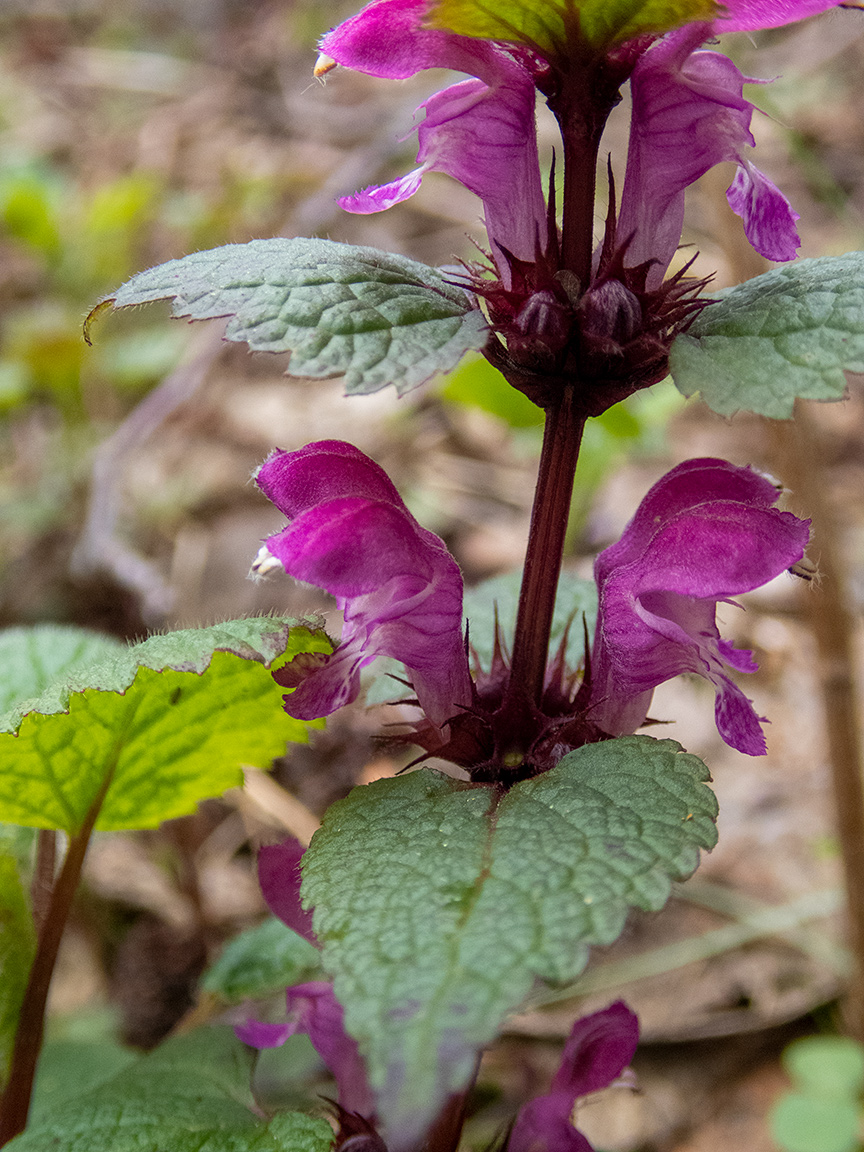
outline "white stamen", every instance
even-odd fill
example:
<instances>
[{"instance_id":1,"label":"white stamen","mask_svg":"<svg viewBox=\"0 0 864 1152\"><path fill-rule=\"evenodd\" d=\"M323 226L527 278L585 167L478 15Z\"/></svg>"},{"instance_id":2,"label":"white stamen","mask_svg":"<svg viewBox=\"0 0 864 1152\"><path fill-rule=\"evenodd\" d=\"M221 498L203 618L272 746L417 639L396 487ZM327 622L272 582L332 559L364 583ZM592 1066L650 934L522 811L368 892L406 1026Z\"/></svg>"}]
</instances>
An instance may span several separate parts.
<instances>
[{"instance_id":1,"label":"white stamen","mask_svg":"<svg viewBox=\"0 0 864 1152\"><path fill-rule=\"evenodd\" d=\"M313 71L313 76L317 79L321 80L328 73L338 66L337 61L323 53L320 53L317 59Z\"/></svg>"},{"instance_id":2,"label":"white stamen","mask_svg":"<svg viewBox=\"0 0 864 1152\"><path fill-rule=\"evenodd\" d=\"M271 553L265 544L262 544L249 570L248 577L255 580L264 578L274 572L280 570L284 571L281 561Z\"/></svg>"}]
</instances>

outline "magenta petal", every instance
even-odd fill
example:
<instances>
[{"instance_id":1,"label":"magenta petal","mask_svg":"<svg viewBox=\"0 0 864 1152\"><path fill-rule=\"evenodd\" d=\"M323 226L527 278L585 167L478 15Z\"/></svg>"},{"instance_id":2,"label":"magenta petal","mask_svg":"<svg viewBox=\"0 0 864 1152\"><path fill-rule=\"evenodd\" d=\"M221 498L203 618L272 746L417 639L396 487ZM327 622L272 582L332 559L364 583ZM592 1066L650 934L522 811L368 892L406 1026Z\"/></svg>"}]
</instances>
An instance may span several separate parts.
<instances>
[{"instance_id":1,"label":"magenta petal","mask_svg":"<svg viewBox=\"0 0 864 1152\"><path fill-rule=\"evenodd\" d=\"M421 166L403 177L386 185L369 187L355 194L339 198L337 202L343 210L356 214L372 214L384 211L410 198L419 190L425 168Z\"/></svg>"},{"instance_id":2,"label":"magenta petal","mask_svg":"<svg viewBox=\"0 0 864 1152\"><path fill-rule=\"evenodd\" d=\"M319 441L292 452L275 450L260 467L255 475L256 484L273 503L290 519L322 502L347 494L402 504L398 492L383 469L352 444L341 441Z\"/></svg>"},{"instance_id":3,"label":"magenta petal","mask_svg":"<svg viewBox=\"0 0 864 1152\"><path fill-rule=\"evenodd\" d=\"M670 33L641 56L631 77L633 104L629 150L618 224L621 239L630 239L626 262L632 267L648 260L654 261L648 284L658 285L679 243L683 224L685 190L713 166L723 161L735 161L740 167L728 194L731 207L744 218L746 234L757 250L773 259L793 259L799 243L794 224L796 216L777 188L747 161L745 153L754 143L750 128L753 105L743 97L744 76L728 58L719 53L696 50L711 33L710 24L695 24Z\"/></svg>"},{"instance_id":4,"label":"magenta petal","mask_svg":"<svg viewBox=\"0 0 864 1152\"><path fill-rule=\"evenodd\" d=\"M462 630L462 578L457 564L438 537L422 528L408 511L385 472L353 446L339 442L320 442L294 453L274 452L255 477L264 491L292 520L286 529L267 540L267 547L293 577L330 591L345 614L340 644L330 657L301 657L273 673L278 682L296 690L286 698L286 711L299 719L311 719L329 714L357 697L360 670L378 656L390 656L406 664L419 703L432 723L441 726L471 700L471 686Z\"/></svg>"},{"instance_id":5,"label":"magenta petal","mask_svg":"<svg viewBox=\"0 0 864 1152\"><path fill-rule=\"evenodd\" d=\"M338 1083L339 1089L339 1103L347 1112L356 1112L369 1118L374 1112L374 1098L368 1083L365 1067L356 1041L345 1032L343 1008L335 996L331 985L324 982L310 982L289 988L286 994L288 1011L296 1016L298 1030L306 1032L316 1050Z\"/></svg>"},{"instance_id":6,"label":"magenta petal","mask_svg":"<svg viewBox=\"0 0 864 1152\"><path fill-rule=\"evenodd\" d=\"M621 1001L616 1001L606 1009L577 1020L566 1043L560 1067L553 1081L553 1091L570 1091L575 1099L606 1087L614 1081L630 1063L635 1053L639 1036L638 1017Z\"/></svg>"},{"instance_id":7,"label":"magenta petal","mask_svg":"<svg viewBox=\"0 0 864 1152\"><path fill-rule=\"evenodd\" d=\"M262 847L258 854L258 878L264 898L271 912L296 932L317 947L318 942L312 929L312 914L302 909L300 897L301 871L300 865L305 848L295 839L290 838L278 844Z\"/></svg>"},{"instance_id":8,"label":"magenta petal","mask_svg":"<svg viewBox=\"0 0 864 1152\"><path fill-rule=\"evenodd\" d=\"M838 6L839 0L723 0L722 13L714 22L714 28L717 33L773 28L796 22Z\"/></svg>"},{"instance_id":9,"label":"magenta petal","mask_svg":"<svg viewBox=\"0 0 864 1152\"><path fill-rule=\"evenodd\" d=\"M422 28L422 22L430 5L430 0L374 0L360 11L326 34L320 42L321 52L346 67L382 78L405 79L424 69L447 66L455 71L474 72L473 63L486 52L485 41L465 43L466 39L444 31Z\"/></svg>"},{"instance_id":10,"label":"magenta petal","mask_svg":"<svg viewBox=\"0 0 864 1152\"><path fill-rule=\"evenodd\" d=\"M482 199L490 242L500 258L507 252L525 261L534 260L538 244L546 241L547 219L537 151L535 120L536 93L533 73L517 57L518 53L484 40L423 27L430 0L377 0L329 33L321 42L321 51L342 65L382 77L403 78L427 68L446 68L478 78L450 86L425 102L425 119L418 125L420 168L393 183L345 198L339 202L350 212L377 212L414 194L425 170L445 171ZM501 260L502 275L510 275L506 260Z\"/></svg>"},{"instance_id":11,"label":"magenta petal","mask_svg":"<svg viewBox=\"0 0 864 1152\"><path fill-rule=\"evenodd\" d=\"M778 498L778 489L769 478L750 468L738 467L724 460L712 458L695 458L682 463L662 477L648 492L618 541L598 556L595 566L595 576L602 581L609 570L638 559L653 536L660 521L669 519L690 509L719 500L745 503L752 507L772 508Z\"/></svg>"},{"instance_id":12,"label":"magenta petal","mask_svg":"<svg viewBox=\"0 0 864 1152\"><path fill-rule=\"evenodd\" d=\"M739 165L732 183L727 191L727 199L734 212L742 218L747 237L754 249L767 259L780 262L794 260L801 242L795 224L799 216L773 182L751 164L743 160Z\"/></svg>"},{"instance_id":13,"label":"magenta petal","mask_svg":"<svg viewBox=\"0 0 864 1152\"><path fill-rule=\"evenodd\" d=\"M608 1008L577 1021L571 1032L549 1094L535 1098L520 1110L507 1145L507 1152L592 1152L590 1143L571 1123L571 1114L578 1099L608 1086L619 1076L632 1059L638 1042L638 1018L619 1000Z\"/></svg>"},{"instance_id":14,"label":"magenta petal","mask_svg":"<svg viewBox=\"0 0 864 1152\"><path fill-rule=\"evenodd\" d=\"M749 652L739 651L720 638L715 619L717 604L764 584L802 558L809 536L808 523L773 507L780 493L766 477L722 461L706 459L686 462L663 477L646 496L618 543L599 555L595 565L600 607L592 661L592 715L600 728L616 736L633 731L643 723L654 687L669 678L690 671L711 681L716 691L715 715L721 736L729 745L754 756L766 751L760 721L748 699L727 676L727 669L750 673L757 668Z\"/></svg>"},{"instance_id":15,"label":"magenta petal","mask_svg":"<svg viewBox=\"0 0 864 1152\"><path fill-rule=\"evenodd\" d=\"M764 755L767 750L765 738L761 725L767 722L766 718L757 716L751 702L737 686L726 677L713 679L717 692L715 700L715 722L719 733L725 742L739 751L750 756Z\"/></svg>"},{"instance_id":16,"label":"magenta petal","mask_svg":"<svg viewBox=\"0 0 864 1152\"><path fill-rule=\"evenodd\" d=\"M252 1047L260 1049L279 1047L296 1031L296 1025L289 1023L271 1023L249 1020L244 1024L235 1026L234 1031L237 1037L244 1043Z\"/></svg>"},{"instance_id":17,"label":"magenta petal","mask_svg":"<svg viewBox=\"0 0 864 1152\"><path fill-rule=\"evenodd\" d=\"M535 89L531 75L511 63L497 86L491 87L478 80L468 80L444 89L425 102L426 118L419 126L420 149L417 158L428 167L447 173L481 198L484 204L487 232L493 245L529 262L535 258L538 247L545 243L547 226L545 204L541 182L535 132Z\"/></svg>"}]
</instances>

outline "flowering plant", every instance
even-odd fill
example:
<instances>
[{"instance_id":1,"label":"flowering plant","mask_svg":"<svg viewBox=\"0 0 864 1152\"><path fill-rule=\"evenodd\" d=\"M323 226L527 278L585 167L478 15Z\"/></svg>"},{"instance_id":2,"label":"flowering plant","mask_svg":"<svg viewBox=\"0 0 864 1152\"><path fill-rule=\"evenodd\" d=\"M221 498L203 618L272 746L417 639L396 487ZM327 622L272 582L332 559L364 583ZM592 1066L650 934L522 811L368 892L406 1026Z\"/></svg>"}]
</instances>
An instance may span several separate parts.
<instances>
[{"instance_id":1,"label":"flowering plant","mask_svg":"<svg viewBox=\"0 0 864 1152\"><path fill-rule=\"evenodd\" d=\"M205 764L272 758L272 733L291 740L360 696L363 674L380 656L399 662L399 720L382 737L413 750L412 771L356 788L327 811L309 846L269 844L258 853L261 890L310 970L288 984L286 1018L238 1023L239 1038L260 1049L305 1032L338 1084L332 1128L299 1113L242 1129L232 1148L370 1152L457 1152L481 1055L514 1010L579 981L592 945L613 943L633 907L657 911L715 843L717 807L706 766L674 741L644 734L654 687L681 673L697 674L714 686L716 727L726 744L750 756L765 753L764 721L736 682L757 663L719 635L717 609L802 563L810 524L777 507L781 490L756 469L711 458L679 463L649 490L618 541L600 553L580 604L562 604L559 581L580 445L587 421L670 374L683 394L699 391L716 411L788 416L797 397L839 398L845 368L864 370L864 259L858 254L799 263L795 210L753 160L748 78L712 42L725 33L773 28L842 6L828 0L375 0L322 38L317 76L340 65L392 80L443 67L468 75L423 102L414 171L341 198L350 213L383 212L415 194L427 171L445 172L481 199L487 236L478 260L438 270L399 255L322 240L274 238L197 253L139 274L93 310L172 298L176 316L228 318L226 337L269 351L291 350L290 374L315 378L343 375L348 393L370 393L392 383L400 395L451 369L473 349L544 413L544 434L515 623L489 625L490 661L480 660L477 630L464 619L462 574L444 542L416 520L381 467L352 444L328 439L267 457L254 479L288 523L264 541L251 573L280 571L330 593L343 617L339 637L312 621L245 621L177 647L161 636L70 679L12 717L8 733L21 757L64 748L59 725L79 714L74 695L131 697L113 729L98 712L105 750L99 774L71 804L61 792L56 825L71 837L26 991L0 1121L0 1144L25 1128L51 969L92 828L128 826L131 815L110 801L117 778L141 788L140 764L123 761L124 741L158 729L139 722L133 685L153 674L229 676L234 658L255 666L230 701L250 701L246 728L222 697L192 692L181 726L166 722L190 686L169 680L157 710L186 806L207 793ZM618 1080L638 1042L635 1016L619 1002L575 1022L549 1090L520 1106L498 1143L511 1152L585 1152L590 1146L571 1115L580 1098ZM736 165L726 197L757 253L784 266L713 298L680 249L686 190L715 164ZM609 168L604 234L593 232L598 159L607 119L629 82L633 113L620 197ZM538 94L559 125L561 143L545 187L534 125ZM32 805L11 795L3 818L33 822ZM215 729L189 754L186 720L197 733L202 712ZM570 621L556 651L550 645L556 606Z\"/></svg>"}]
</instances>

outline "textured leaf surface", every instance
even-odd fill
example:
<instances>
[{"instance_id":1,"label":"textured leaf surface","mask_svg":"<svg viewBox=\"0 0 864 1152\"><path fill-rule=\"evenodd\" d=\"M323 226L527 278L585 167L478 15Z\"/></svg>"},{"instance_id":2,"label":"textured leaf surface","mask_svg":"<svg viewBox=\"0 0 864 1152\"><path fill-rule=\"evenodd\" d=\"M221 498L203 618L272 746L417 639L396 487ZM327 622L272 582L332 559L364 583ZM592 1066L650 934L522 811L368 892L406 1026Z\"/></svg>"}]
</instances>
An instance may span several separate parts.
<instances>
[{"instance_id":1,"label":"textured leaf surface","mask_svg":"<svg viewBox=\"0 0 864 1152\"><path fill-rule=\"evenodd\" d=\"M372 393L392 383L401 394L452 368L466 351L483 349L489 335L481 311L464 291L447 283L440 271L395 254L318 239L278 238L227 246L183 257L138 274L94 309L91 318L109 302L118 308L171 298L175 316L197 320L230 316L225 338L246 343L255 351L292 352L288 372L294 376L319 378L344 375L347 393Z\"/></svg>"},{"instance_id":2,"label":"textured leaf surface","mask_svg":"<svg viewBox=\"0 0 864 1152\"><path fill-rule=\"evenodd\" d=\"M29 903L21 883L16 859L11 855L0 852L0 1084L5 1079L21 1005L35 949L35 933Z\"/></svg>"},{"instance_id":3,"label":"textured leaf surface","mask_svg":"<svg viewBox=\"0 0 864 1152\"><path fill-rule=\"evenodd\" d=\"M58 677L72 674L81 668L124 650L125 646L120 641L71 626L40 625L32 627L11 628L0 632L0 714L7 712L21 702L39 695Z\"/></svg>"},{"instance_id":4,"label":"textured leaf surface","mask_svg":"<svg viewBox=\"0 0 864 1152\"><path fill-rule=\"evenodd\" d=\"M288 717L282 709L282 692L267 669L274 660L304 651L330 651L325 634L288 619L256 618L153 637L51 684L39 697L0 718L0 751L4 767L0 780L0 820L75 833L102 789L108 787L96 827L101 829L144 828L192 811L199 800L241 783L241 764L263 767L284 751L285 741L305 741L308 725Z\"/></svg>"},{"instance_id":5,"label":"textured leaf surface","mask_svg":"<svg viewBox=\"0 0 864 1152\"><path fill-rule=\"evenodd\" d=\"M202 978L202 987L230 1002L266 996L282 990L287 986L313 979L320 969L320 954L314 946L274 916L259 925L241 933L227 944L222 953Z\"/></svg>"},{"instance_id":6,"label":"textured leaf surface","mask_svg":"<svg viewBox=\"0 0 864 1152\"><path fill-rule=\"evenodd\" d=\"M430 22L433 26L476 37L526 43L554 56L565 50L567 35L566 14L568 5L560 0L498 0L494 5L482 0L439 0L431 10ZM642 34L662 32L692 21L710 19L717 14L717 5L711 0L577 0L573 7L578 11L580 31L589 42L599 47L629 39Z\"/></svg>"},{"instance_id":7,"label":"textured leaf surface","mask_svg":"<svg viewBox=\"0 0 864 1152\"><path fill-rule=\"evenodd\" d=\"M687 332L676 339L670 354L670 370L677 387L686 397L698 392L715 412L728 416L741 409L776 418L790 418L796 397L818 400L842 399L846 385L844 370L864 373L864 253L855 252L841 256L797 261L754 278L718 294L718 302L705 308Z\"/></svg>"},{"instance_id":8,"label":"textured leaf surface","mask_svg":"<svg viewBox=\"0 0 864 1152\"><path fill-rule=\"evenodd\" d=\"M41 1124L50 1112L113 1078L123 1069L140 1057L140 1053L124 1047L110 1037L92 1037L88 1039L67 1037L57 1039L49 1037L40 1054L29 1119L29 1123L35 1126Z\"/></svg>"},{"instance_id":9,"label":"textured leaf surface","mask_svg":"<svg viewBox=\"0 0 864 1152\"><path fill-rule=\"evenodd\" d=\"M471 1075L477 1049L492 1039L505 1015L523 1002L536 979L558 983L573 981L585 966L588 944L612 942L621 932L629 905L656 910L667 900L671 878L684 878L696 868L699 849L714 846L716 805L704 765L674 742L628 737L583 748L569 755L549 773L518 785L497 802L491 789L464 784L427 770L355 789L347 799L330 808L304 859L303 899L316 907L314 925L351 1033L360 1040L394 1148L411 1147L449 1092L459 1089Z\"/></svg>"},{"instance_id":10,"label":"textured leaf surface","mask_svg":"<svg viewBox=\"0 0 864 1152\"><path fill-rule=\"evenodd\" d=\"M129 1066L108 1082L48 1112L39 1123L7 1145L14 1152L131 1152L325 1152L332 1144L332 1132L326 1122L300 1114L282 1114L265 1126L256 1118L249 1088L252 1056L227 1028L210 1028L167 1041L153 1053Z\"/></svg>"}]
</instances>

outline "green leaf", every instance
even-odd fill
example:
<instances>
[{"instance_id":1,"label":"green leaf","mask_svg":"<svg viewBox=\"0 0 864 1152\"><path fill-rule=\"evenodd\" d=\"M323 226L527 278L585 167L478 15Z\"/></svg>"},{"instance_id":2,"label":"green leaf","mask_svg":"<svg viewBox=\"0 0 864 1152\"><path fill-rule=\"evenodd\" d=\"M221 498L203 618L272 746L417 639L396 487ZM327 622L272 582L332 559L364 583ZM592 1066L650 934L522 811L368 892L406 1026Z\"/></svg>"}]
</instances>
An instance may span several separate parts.
<instances>
[{"instance_id":1,"label":"green leaf","mask_svg":"<svg viewBox=\"0 0 864 1152\"><path fill-rule=\"evenodd\" d=\"M64 1100L44 1115L42 1120L7 1146L17 1152L138 1152L249 1152L327 1152L332 1142L332 1129L323 1121L297 1113L280 1115L266 1125L258 1120L249 1087L253 1057L227 1028L207 1028L168 1041L103 1084L75 1098Z\"/></svg>"},{"instance_id":2,"label":"green leaf","mask_svg":"<svg viewBox=\"0 0 864 1152\"><path fill-rule=\"evenodd\" d=\"M0 853L0 1084L5 1079L22 1001L35 951L35 932L29 903L20 879L17 862L13 856Z\"/></svg>"},{"instance_id":3,"label":"green leaf","mask_svg":"<svg viewBox=\"0 0 864 1152\"><path fill-rule=\"evenodd\" d=\"M621 932L629 905L658 910L668 897L671 879L685 879L697 866L699 849L714 846L716 805L704 765L674 742L634 736L587 746L567 755L552 771L516 786L504 795L425 770L359 788L330 808L304 859L303 899L316 907L314 925L338 997L346 1010L346 1027L360 1042L385 1121L401 1147L418 1139L448 1094L461 1088L471 1075L477 1050L493 1038L503 1018L523 1002L537 979L558 984L573 982L586 964L588 944L610 944Z\"/></svg>"},{"instance_id":4,"label":"green leaf","mask_svg":"<svg viewBox=\"0 0 864 1152\"><path fill-rule=\"evenodd\" d=\"M789 1076L809 1094L825 1098L856 1099L864 1086L864 1049L861 1044L847 1037L835 1036L812 1036L803 1038L789 1045L783 1052L783 1063Z\"/></svg>"},{"instance_id":5,"label":"green leaf","mask_svg":"<svg viewBox=\"0 0 864 1152\"><path fill-rule=\"evenodd\" d=\"M842 399L846 385L844 371L864 372L864 253L854 252L842 256L802 260L768 272L718 294L719 300L704 309L687 332L676 338L670 353L670 370L677 387L686 397L700 391L704 401L716 412L727 417L740 409L775 418L790 418L795 397L818 400Z\"/></svg>"},{"instance_id":6,"label":"green leaf","mask_svg":"<svg viewBox=\"0 0 864 1152\"><path fill-rule=\"evenodd\" d=\"M65 1038L46 1042L41 1052L29 1121L31 1125L40 1125L50 1113L114 1077L121 1070L136 1060L140 1054L102 1037L99 1041Z\"/></svg>"},{"instance_id":7,"label":"green leaf","mask_svg":"<svg viewBox=\"0 0 864 1152\"><path fill-rule=\"evenodd\" d=\"M225 338L248 343L254 351L291 352L290 375L318 378L344 375L347 393L370 394L392 383L401 394L452 368L466 351L483 349L489 334L484 316L463 290L448 283L440 271L398 255L319 239L275 238L196 253L140 273L95 307L87 323L108 303L117 308L173 298L173 315L197 320L230 316Z\"/></svg>"},{"instance_id":8,"label":"green leaf","mask_svg":"<svg viewBox=\"0 0 864 1152\"><path fill-rule=\"evenodd\" d=\"M40 695L50 684L61 676L74 674L81 668L125 650L125 645L115 639L71 626L39 625L32 627L11 628L0 632L0 714L7 712L20 703Z\"/></svg>"},{"instance_id":9,"label":"green leaf","mask_svg":"<svg viewBox=\"0 0 864 1152\"><path fill-rule=\"evenodd\" d=\"M428 22L430 26L480 38L525 43L554 58L567 52L568 28L579 28L583 37L593 46L601 48L648 33L661 33L695 20L709 20L717 15L717 5L711 0L575 0L572 6L560 0L497 0L493 5L484 0L438 0L431 10ZM567 14L570 7L578 14L578 24Z\"/></svg>"},{"instance_id":10,"label":"green leaf","mask_svg":"<svg viewBox=\"0 0 864 1152\"><path fill-rule=\"evenodd\" d=\"M107 788L96 827L107 830L154 827L163 820L193 811L198 801L242 782L241 765L264 766L284 751L286 741L305 741L308 725L288 717L282 708L282 691L267 670L274 660L307 651L330 651L325 633L293 620L261 617L152 637L50 684L41 696L0 717L0 754L5 768L0 779L0 821L76 833L103 790Z\"/></svg>"},{"instance_id":11,"label":"green leaf","mask_svg":"<svg viewBox=\"0 0 864 1152\"><path fill-rule=\"evenodd\" d=\"M204 990L215 994L229 1002L235 1002L248 998L260 998L282 990L289 985L312 979L320 969L320 954L314 946L275 917L271 917L259 925L243 932L228 943L220 956L205 973L201 984Z\"/></svg>"},{"instance_id":12,"label":"green leaf","mask_svg":"<svg viewBox=\"0 0 864 1152\"><path fill-rule=\"evenodd\" d=\"M770 1114L770 1127L772 1139L785 1152L855 1152L860 1146L858 1135L861 1108L849 1101L827 1100L820 1097L797 1093L790 1093L780 1098Z\"/></svg>"},{"instance_id":13,"label":"green leaf","mask_svg":"<svg viewBox=\"0 0 864 1152\"><path fill-rule=\"evenodd\" d=\"M495 416L507 423L512 428L542 427L544 418L542 410L535 405L521 392L509 384L503 375L482 356L467 356L445 382L441 394L444 399L462 406L478 408Z\"/></svg>"}]
</instances>

